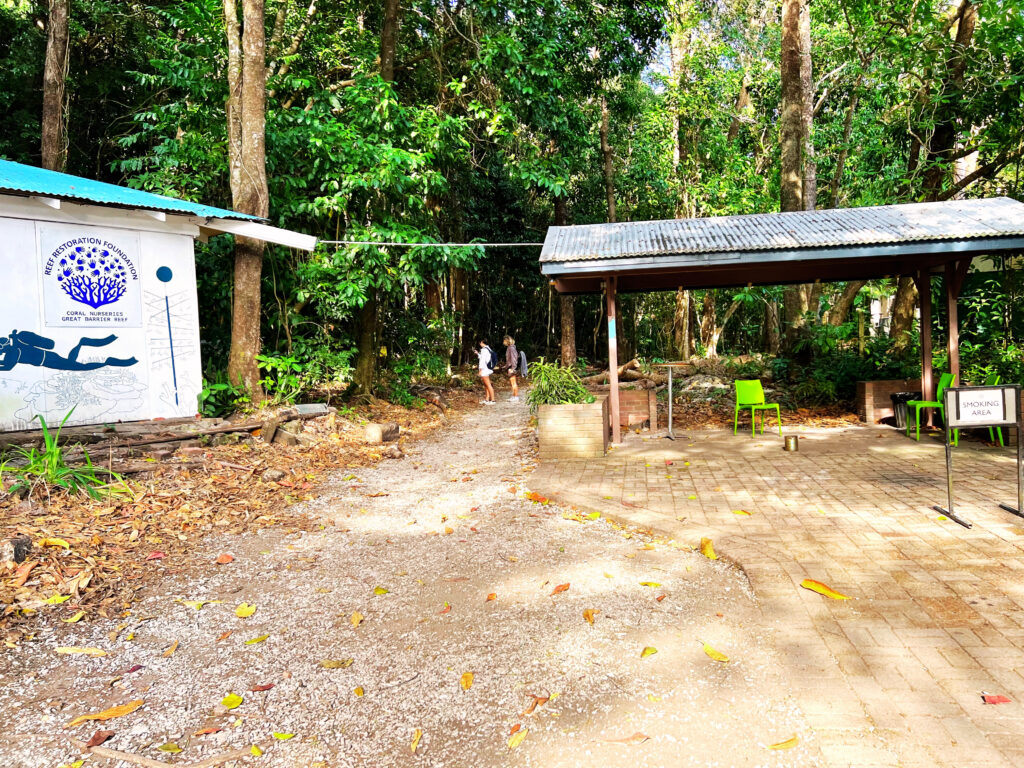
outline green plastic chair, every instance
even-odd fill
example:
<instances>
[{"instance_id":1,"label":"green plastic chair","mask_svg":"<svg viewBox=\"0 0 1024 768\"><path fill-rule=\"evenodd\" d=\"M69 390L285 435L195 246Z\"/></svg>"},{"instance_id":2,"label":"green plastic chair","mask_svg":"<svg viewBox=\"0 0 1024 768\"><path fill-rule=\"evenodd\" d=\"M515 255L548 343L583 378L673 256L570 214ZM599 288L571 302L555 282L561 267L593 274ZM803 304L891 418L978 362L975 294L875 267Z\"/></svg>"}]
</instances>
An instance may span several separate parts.
<instances>
[{"instance_id":1,"label":"green plastic chair","mask_svg":"<svg viewBox=\"0 0 1024 768\"><path fill-rule=\"evenodd\" d=\"M999 446L1005 446L1004 439L1001 427L989 427L988 429L990 442L994 442L998 441ZM984 386L998 386L1001 382L1001 376L996 373L991 373L986 378L984 382Z\"/></svg>"},{"instance_id":2,"label":"green plastic chair","mask_svg":"<svg viewBox=\"0 0 1024 768\"><path fill-rule=\"evenodd\" d=\"M913 400L906 403L908 410L906 433L909 437L911 425L909 415L910 409L914 410L916 430L916 440L920 441L920 411L927 408L933 408L938 410L945 421L943 398L945 390L954 385L955 377L950 373L943 373L940 377L936 392L936 400L931 401L925 400ZM956 446L958 442L958 430L954 429L952 435L952 445Z\"/></svg>"},{"instance_id":3,"label":"green plastic chair","mask_svg":"<svg viewBox=\"0 0 1024 768\"><path fill-rule=\"evenodd\" d=\"M737 434L738 424L738 415L741 410L750 410L752 422L752 436L756 436L756 412L761 411L761 434L764 434L764 420L765 412L774 409L777 419L780 437L782 434L780 408L778 403L766 403L763 388L760 380L735 380L736 402L734 416L734 435Z\"/></svg>"}]
</instances>

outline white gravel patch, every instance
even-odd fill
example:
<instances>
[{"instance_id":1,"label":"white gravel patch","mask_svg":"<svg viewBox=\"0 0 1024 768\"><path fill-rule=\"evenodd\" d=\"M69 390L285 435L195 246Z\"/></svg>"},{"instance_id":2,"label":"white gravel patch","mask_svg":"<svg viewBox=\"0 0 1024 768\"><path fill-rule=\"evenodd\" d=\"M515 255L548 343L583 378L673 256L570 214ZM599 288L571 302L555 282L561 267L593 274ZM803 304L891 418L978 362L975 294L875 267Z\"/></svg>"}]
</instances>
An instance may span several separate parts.
<instances>
[{"instance_id":1,"label":"white gravel patch","mask_svg":"<svg viewBox=\"0 0 1024 768\"><path fill-rule=\"evenodd\" d=\"M46 626L34 640L0 657L0 766L52 768L82 758L67 738L87 739L99 727L115 731L108 747L181 766L252 743L274 742L264 755L234 763L261 766L683 766L814 766L821 761L811 733L785 687L759 610L741 571L599 521L575 522L562 516L572 510L526 501L533 451L525 407L503 403L470 413L427 442L407 447L407 457L336 475L306 507L324 529L287 536L273 532L213 539L187 563L155 563L162 572L126 618ZM68 729L71 718L137 699L146 704L127 716ZM95 646L110 652L107 657L57 656L57 646ZM711 660L703 653L702 640L731 657L726 665ZM245 697L242 705L227 713L218 704L231 691ZM518 747L508 748L509 731L518 724L529 732ZM766 746L798 734L801 742L794 749L773 751ZM235 607L245 601L258 607L250 618L236 618ZM175 600L222 600L197 611ZM534 696L551 697L531 714L523 714ZM224 550L236 555L229 566L212 562ZM350 660L348 667L326 670L320 662ZM91 756L85 765L127 765ZM169 741L183 750L176 755L156 749ZM460 676L474 674L470 690L461 689ZM410 748L417 728L423 732L416 754ZM287 741L273 741L273 732L295 734ZM584 609L596 611L593 626L584 621ZM195 737L196 730L213 727L222 731ZM353 611L366 617L353 628ZM108 633L128 623L112 642ZM641 660L646 645L658 652ZM173 656L162 655L177 640Z\"/></svg>"}]
</instances>

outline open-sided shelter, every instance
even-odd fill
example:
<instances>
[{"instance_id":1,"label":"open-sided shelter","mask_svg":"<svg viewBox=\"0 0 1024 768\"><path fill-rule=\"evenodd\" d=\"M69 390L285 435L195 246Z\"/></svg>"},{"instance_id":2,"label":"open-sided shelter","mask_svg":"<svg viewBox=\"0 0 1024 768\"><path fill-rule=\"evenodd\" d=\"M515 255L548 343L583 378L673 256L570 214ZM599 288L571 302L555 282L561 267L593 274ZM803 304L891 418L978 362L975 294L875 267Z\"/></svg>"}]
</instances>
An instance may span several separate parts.
<instances>
[{"instance_id":1,"label":"open-sided shelter","mask_svg":"<svg viewBox=\"0 0 1024 768\"><path fill-rule=\"evenodd\" d=\"M610 379L610 414L614 442L620 442L616 325L616 295L623 292L787 284L912 276L921 296L922 391L932 393L931 295L930 282L933 275L944 274L950 329L948 347L951 371L959 377L959 347L957 298L973 257L1006 253L1024 253L1024 203L1003 197L860 208L554 227L549 228L540 258L541 268L559 293L578 294L606 291Z\"/></svg>"},{"instance_id":2,"label":"open-sided shelter","mask_svg":"<svg viewBox=\"0 0 1024 768\"><path fill-rule=\"evenodd\" d=\"M202 383L194 240L227 232L310 251L317 244L314 237L269 226L257 217L6 161L0 159L0 273L5 293L0 304L0 431L31 428L36 414L54 424L73 411L69 424L88 424L194 415Z\"/></svg>"}]
</instances>

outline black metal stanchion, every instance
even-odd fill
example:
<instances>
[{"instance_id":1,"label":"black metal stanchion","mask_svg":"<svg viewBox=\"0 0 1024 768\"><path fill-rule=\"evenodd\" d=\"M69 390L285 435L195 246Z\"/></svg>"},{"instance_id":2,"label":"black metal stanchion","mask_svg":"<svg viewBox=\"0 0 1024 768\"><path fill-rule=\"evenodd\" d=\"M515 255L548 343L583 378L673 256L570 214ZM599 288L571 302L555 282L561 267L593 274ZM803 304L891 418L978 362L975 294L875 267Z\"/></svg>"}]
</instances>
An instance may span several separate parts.
<instances>
[{"instance_id":1,"label":"black metal stanchion","mask_svg":"<svg viewBox=\"0 0 1024 768\"><path fill-rule=\"evenodd\" d=\"M945 441L945 456L947 476L947 483L948 509L944 509L940 506L936 505L932 507L935 511L940 512L955 522L966 528L971 528L973 524L968 520L957 515L954 510L953 497L952 453L950 420L949 415L951 410L947 409L944 419Z\"/></svg>"},{"instance_id":2,"label":"black metal stanchion","mask_svg":"<svg viewBox=\"0 0 1024 768\"><path fill-rule=\"evenodd\" d=\"M1024 517L1024 439L1022 439L1022 420L1019 412L1016 425L1017 441L1017 507L1015 508L1005 504L999 504L1000 508L1020 517Z\"/></svg>"}]
</instances>

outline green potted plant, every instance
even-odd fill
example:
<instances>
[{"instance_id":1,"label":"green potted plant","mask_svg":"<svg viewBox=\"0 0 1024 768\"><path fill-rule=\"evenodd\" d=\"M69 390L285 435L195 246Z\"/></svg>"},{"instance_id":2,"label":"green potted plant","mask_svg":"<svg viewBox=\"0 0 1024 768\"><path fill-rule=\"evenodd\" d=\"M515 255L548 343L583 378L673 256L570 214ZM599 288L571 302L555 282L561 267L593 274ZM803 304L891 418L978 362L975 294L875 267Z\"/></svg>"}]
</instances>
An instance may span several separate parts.
<instances>
[{"instance_id":1,"label":"green potted plant","mask_svg":"<svg viewBox=\"0 0 1024 768\"><path fill-rule=\"evenodd\" d=\"M575 370L546 362L542 359L530 365L531 389L527 397L531 411L536 414L539 455L540 459L589 458L606 455L607 450L609 425L607 396L596 397L586 389Z\"/></svg>"}]
</instances>

